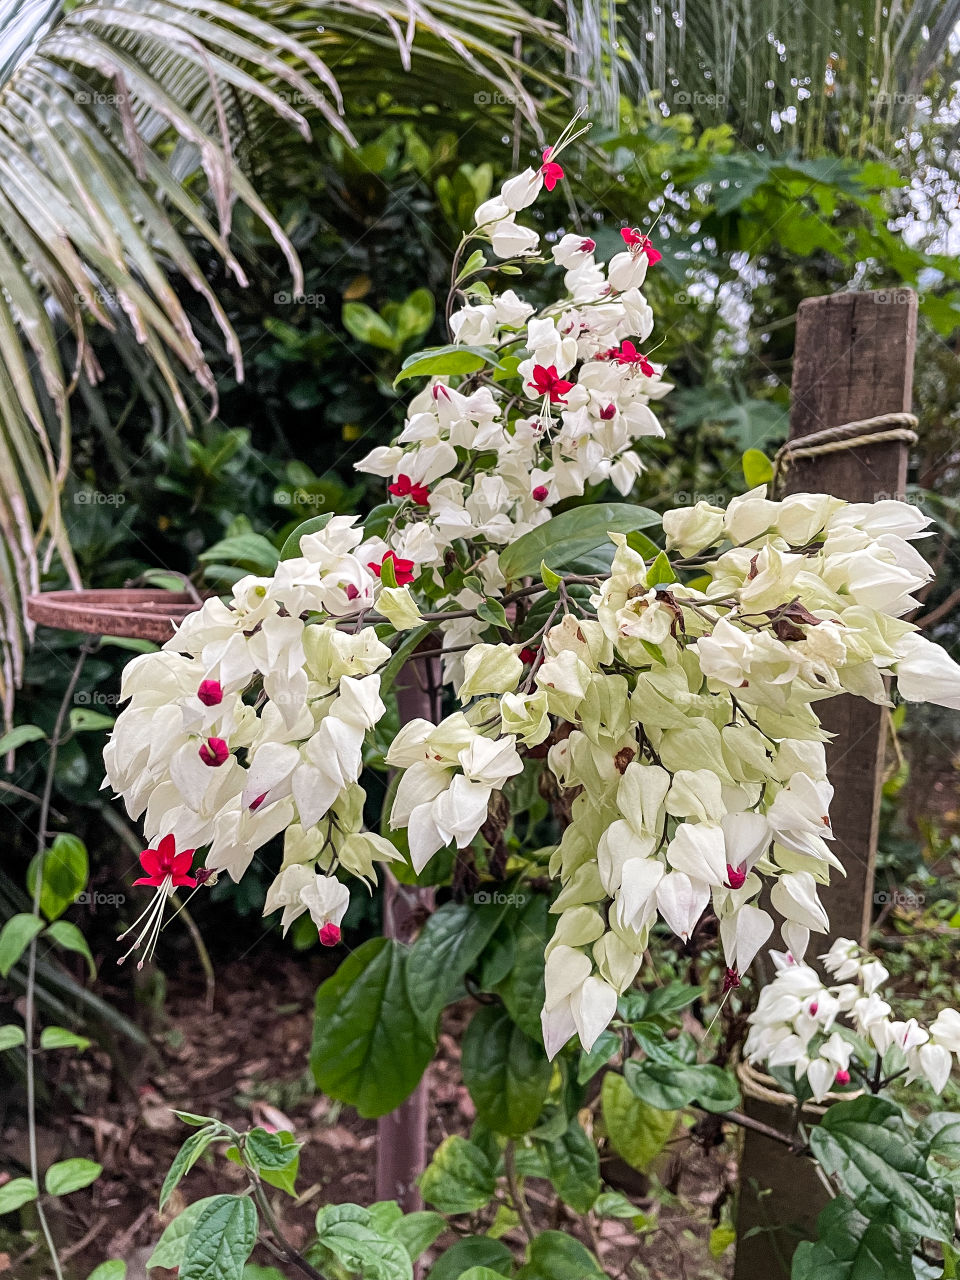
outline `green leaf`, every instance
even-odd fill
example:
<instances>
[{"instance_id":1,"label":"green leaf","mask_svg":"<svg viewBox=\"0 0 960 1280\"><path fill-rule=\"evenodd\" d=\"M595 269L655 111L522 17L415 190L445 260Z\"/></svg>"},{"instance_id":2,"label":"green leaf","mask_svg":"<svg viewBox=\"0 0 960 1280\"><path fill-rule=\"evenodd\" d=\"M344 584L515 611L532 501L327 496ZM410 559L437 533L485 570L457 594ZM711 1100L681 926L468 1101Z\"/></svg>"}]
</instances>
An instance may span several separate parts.
<instances>
[{"instance_id":1,"label":"green leaf","mask_svg":"<svg viewBox=\"0 0 960 1280\"><path fill-rule=\"evenodd\" d=\"M68 1048L75 1048L82 1052L90 1046L91 1041L87 1038L62 1027L54 1026L48 1026L42 1029L40 1040L40 1048L44 1050L52 1050Z\"/></svg>"},{"instance_id":2,"label":"green leaf","mask_svg":"<svg viewBox=\"0 0 960 1280\"><path fill-rule=\"evenodd\" d=\"M427 1275L427 1280L462 1280L464 1272L474 1268L483 1268L502 1276L509 1276L512 1271L513 1258L510 1249L499 1240L484 1236L467 1236L455 1243L440 1256Z\"/></svg>"},{"instance_id":3,"label":"green leaf","mask_svg":"<svg viewBox=\"0 0 960 1280\"><path fill-rule=\"evenodd\" d=\"M633 1168L645 1172L663 1149L670 1137L676 1124L676 1113L655 1108L637 1098L621 1074L609 1072L604 1076L601 1093L602 1114L608 1138L615 1151Z\"/></svg>"},{"instance_id":4,"label":"green leaf","mask_svg":"<svg viewBox=\"0 0 960 1280\"><path fill-rule=\"evenodd\" d=\"M594 1255L572 1236L556 1231L547 1231L538 1235L529 1244L526 1264L517 1272L517 1280L601 1280L605 1275Z\"/></svg>"},{"instance_id":5,"label":"green leaf","mask_svg":"<svg viewBox=\"0 0 960 1280\"><path fill-rule=\"evenodd\" d=\"M496 1132L512 1137L522 1136L536 1124L549 1088L553 1069L540 1044L529 1037L514 1023L504 1008L488 1004L477 1010L463 1038L461 1067L464 1082L476 1107L479 1120Z\"/></svg>"},{"instance_id":6,"label":"green leaf","mask_svg":"<svg viewBox=\"0 0 960 1280\"><path fill-rule=\"evenodd\" d=\"M436 1240L448 1227L446 1220L440 1214L429 1211L416 1211L401 1216L389 1229L388 1233L403 1245L412 1261L416 1261Z\"/></svg>"},{"instance_id":7,"label":"green leaf","mask_svg":"<svg viewBox=\"0 0 960 1280\"><path fill-rule=\"evenodd\" d=\"M510 582L528 576L539 577L541 564L548 556L554 568L561 568L582 555L607 542L609 532L627 533L659 524L660 518L656 513L643 507L624 503L596 503L579 506L555 516L508 544L500 554L499 563L502 572Z\"/></svg>"},{"instance_id":8,"label":"green leaf","mask_svg":"<svg viewBox=\"0 0 960 1280\"><path fill-rule=\"evenodd\" d=\"M25 1033L23 1028L14 1024L0 1025L0 1051L6 1050L20 1045L25 1042Z\"/></svg>"},{"instance_id":9,"label":"green leaf","mask_svg":"<svg viewBox=\"0 0 960 1280\"><path fill-rule=\"evenodd\" d=\"M496 989L512 1018L528 1035L542 1043L540 1015L544 1000L544 949L553 932L554 922L550 916L548 899L541 894L534 894L519 912L511 912L507 920L516 937L513 964L506 978L497 985Z\"/></svg>"},{"instance_id":10,"label":"green leaf","mask_svg":"<svg viewBox=\"0 0 960 1280\"><path fill-rule=\"evenodd\" d=\"M30 1179L25 1177L15 1178L0 1186L0 1215L12 1212L37 1198L38 1193L35 1183Z\"/></svg>"},{"instance_id":11,"label":"green leaf","mask_svg":"<svg viewBox=\"0 0 960 1280\"><path fill-rule=\"evenodd\" d=\"M552 592L556 592L563 581L561 575L557 574L546 565L545 561L541 560L540 569L540 574L542 582L547 589Z\"/></svg>"},{"instance_id":12,"label":"green leaf","mask_svg":"<svg viewBox=\"0 0 960 1280\"><path fill-rule=\"evenodd\" d=\"M403 381L413 377L425 376L436 377L462 375L478 371L486 365L497 366L497 358L494 352L486 348L454 344L422 350L407 358L403 363L394 381L394 387Z\"/></svg>"},{"instance_id":13,"label":"green leaf","mask_svg":"<svg viewBox=\"0 0 960 1280\"><path fill-rule=\"evenodd\" d=\"M767 484L773 480L774 473L772 461L760 450L755 448L749 448L742 454L742 468L747 488L752 489L760 485Z\"/></svg>"},{"instance_id":14,"label":"green leaf","mask_svg":"<svg viewBox=\"0 0 960 1280\"><path fill-rule=\"evenodd\" d=\"M217 1124L212 1124L191 1134L181 1146L164 1179L161 1189L158 1209L162 1211L173 1191L180 1181L193 1166L213 1140L219 1130Z\"/></svg>"},{"instance_id":15,"label":"green leaf","mask_svg":"<svg viewBox=\"0 0 960 1280\"><path fill-rule=\"evenodd\" d=\"M87 1278L87 1280L125 1280L127 1269L125 1260L107 1260L94 1269Z\"/></svg>"},{"instance_id":16,"label":"green leaf","mask_svg":"<svg viewBox=\"0 0 960 1280\"><path fill-rule=\"evenodd\" d=\"M80 929L73 923L61 920L57 920L49 925L45 932L44 937L52 940L65 949L81 955L87 960L91 979L96 978L96 966L88 945Z\"/></svg>"},{"instance_id":17,"label":"green leaf","mask_svg":"<svg viewBox=\"0 0 960 1280\"><path fill-rule=\"evenodd\" d=\"M440 1012L458 987L465 974L469 972L495 932L507 908L502 906L450 902L443 905L429 917L407 956L406 977L410 1002L425 1030L433 1034Z\"/></svg>"},{"instance_id":18,"label":"green leaf","mask_svg":"<svg viewBox=\"0 0 960 1280\"><path fill-rule=\"evenodd\" d=\"M76 1157L55 1163L47 1169L44 1180L45 1189L48 1194L56 1196L65 1195L88 1186L98 1178L103 1171L101 1165L88 1159Z\"/></svg>"},{"instance_id":19,"label":"green leaf","mask_svg":"<svg viewBox=\"0 0 960 1280\"><path fill-rule=\"evenodd\" d=\"M578 1213L587 1213L596 1201L600 1191L598 1153L594 1144L577 1120L573 1120L562 1135L550 1141L541 1144L546 1159L549 1177L561 1199Z\"/></svg>"},{"instance_id":20,"label":"green leaf","mask_svg":"<svg viewBox=\"0 0 960 1280\"><path fill-rule=\"evenodd\" d=\"M953 1238L954 1196L946 1183L933 1177L928 1171L925 1151L913 1138L901 1110L893 1102L877 1097L866 1096L831 1106L820 1124L810 1129L810 1147L827 1174L835 1175L856 1206L870 1217L896 1226L899 1230L950 1243Z\"/></svg>"},{"instance_id":21,"label":"green leaf","mask_svg":"<svg viewBox=\"0 0 960 1280\"><path fill-rule=\"evenodd\" d=\"M49 920L55 920L73 903L86 886L89 872L89 861L86 848L82 841L73 835L61 833L56 836L50 848L35 856L29 865L26 878L29 895L34 895L38 870L42 866L40 905L42 913Z\"/></svg>"},{"instance_id":22,"label":"green leaf","mask_svg":"<svg viewBox=\"0 0 960 1280\"><path fill-rule=\"evenodd\" d=\"M433 1054L435 1042L408 990L407 954L398 942L376 937L360 946L317 991L310 1063L317 1086L332 1097L354 1106L363 1117L372 1118L394 1110L416 1087Z\"/></svg>"},{"instance_id":23,"label":"green leaf","mask_svg":"<svg viewBox=\"0 0 960 1280\"><path fill-rule=\"evenodd\" d=\"M740 1100L739 1089L731 1073L710 1065L685 1064L679 1060L666 1057L662 1060L628 1061L624 1067L624 1077L635 1096L652 1107L668 1111L676 1110L689 1105L696 1105L709 1112L722 1112L738 1106Z\"/></svg>"},{"instance_id":24,"label":"green leaf","mask_svg":"<svg viewBox=\"0 0 960 1280\"><path fill-rule=\"evenodd\" d=\"M728 1223L721 1223L712 1229L709 1237L708 1248L712 1257L719 1258L736 1242L736 1229Z\"/></svg>"},{"instance_id":25,"label":"green leaf","mask_svg":"<svg viewBox=\"0 0 960 1280\"><path fill-rule=\"evenodd\" d=\"M321 1210L317 1219L317 1231L318 1243L327 1250L351 1273L359 1273L367 1280L412 1280L413 1272L410 1256L402 1243L377 1229L371 1212L355 1205L332 1205Z\"/></svg>"},{"instance_id":26,"label":"green leaf","mask_svg":"<svg viewBox=\"0 0 960 1280\"><path fill-rule=\"evenodd\" d=\"M301 556L300 541L303 536L322 531L333 517L334 512L328 512L321 515L309 518L301 523L287 536L280 551L279 560L282 561Z\"/></svg>"},{"instance_id":27,"label":"green leaf","mask_svg":"<svg viewBox=\"0 0 960 1280\"><path fill-rule=\"evenodd\" d=\"M254 532L244 532L225 537L199 554L197 558L205 567L217 564L236 565L262 577L275 573L279 558L277 549L268 538Z\"/></svg>"},{"instance_id":28,"label":"green leaf","mask_svg":"<svg viewBox=\"0 0 960 1280\"><path fill-rule=\"evenodd\" d=\"M420 1177L419 1182L423 1198L443 1214L453 1214L473 1212L484 1207L494 1195L496 1184L494 1171L486 1154L475 1144L457 1135L446 1137L436 1150L430 1163Z\"/></svg>"},{"instance_id":29,"label":"green leaf","mask_svg":"<svg viewBox=\"0 0 960 1280\"><path fill-rule=\"evenodd\" d=\"M15 727L0 737L0 754L4 754L30 742L47 738L44 730L34 724L23 724Z\"/></svg>"},{"instance_id":30,"label":"green leaf","mask_svg":"<svg viewBox=\"0 0 960 1280\"><path fill-rule=\"evenodd\" d=\"M147 1270L156 1267L174 1270L181 1265L187 1240L195 1222L205 1206L224 1198L218 1195L200 1199L190 1204L167 1225L146 1264Z\"/></svg>"},{"instance_id":31,"label":"green leaf","mask_svg":"<svg viewBox=\"0 0 960 1280\"><path fill-rule=\"evenodd\" d=\"M342 309L342 323L349 333L360 341L377 348L397 352L401 344L390 325L380 315L365 304L358 302L346 302Z\"/></svg>"},{"instance_id":32,"label":"green leaf","mask_svg":"<svg viewBox=\"0 0 960 1280\"><path fill-rule=\"evenodd\" d=\"M508 622L503 605L493 599L485 599L476 609L477 616L480 620L485 621L498 628L509 629L511 624Z\"/></svg>"},{"instance_id":33,"label":"green leaf","mask_svg":"<svg viewBox=\"0 0 960 1280\"><path fill-rule=\"evenodd\" d=\"M593 1207L593 1212L600 1217L611 1217L621 1219L644 1219L645 1217L641 1210L628 1199L623 1193L616 1191L606 1191L599 1195Z\"/></svg>"},{"instance_id":34,"label":"green leaf","mask_svg":"<svg viewBox=\"0 0 960 1280\"><path fill-rule=\"evenodd\" d=\"M115 723L114 717L98 712L88 707L72 707L69 716L70 729L74 732L107 730L112 729Z\"/></svg>"},{"instance_id":35,"label":"green leaf","mask_svg":"<svg viewBox=\"0 0 960 1280\"><path fill-rule=\"evenodd\" d=\"M428 331L433 322L435 311L435 302L433 294L425 288L417 288L400 304L394 319L394 329L399 346L420 337Z\"/></svg>"},{"instance_id":36,"label":"green leaf","mask_svg":"<svg viewBox=\"0 0 960 1280\"><path fill-rule=\"evenodd\" d=\"M456 278L456 283L459 283L485 266L487 260L482 250L478 249L472 252L464 263Z\"/></svg>"},{"instance_id":37,"label":"green leaf","mask_svg":"<svg viewBox=\"0 0 960 1280\"><path fill-rule=\"evenodd\" d=\"M817 1222L817 1242L803 1241L798 1245L794 1255L791 1274L792 1280L914 1280L915 1274L912 1262L913 1241L905 1239L892 1224L871 1219L863 1214L843 1195L830 1202L819 1215Z\"/></svg>"},{"instance_id":38,"label":"green leaf","mask_svg":"<svg viewBox=\"0 0 960 1280\"><path fill-rule=\"evenodd\" d=\"M257 1214L252 1201L246 1197L224 1195L211 1198L198 1213L186 1241L177 1280L242 1280L244 1265L252 1251L256 1240L258 1225Z\"/></svg>"},{"instance_id":39,"label":"green leaf","mask_svg":"<svg viewBox=\"0 0 960 1280\"><path fill-rule=\"evenodd\" d=\"M261 1128L255 1128L247 1133L244 1146L245 1155L265 1182L295 1196L295 1183L298 1172L301 1146L290 1132L282 1130L272 1134Z\"/></svg>"},{"instance_id":40,"label":"green leaf","mask_svg":"<svg viewBox=\"0 0 960 1280\"><path fill-rule=\"evenodd\" d=\"M29 913L19 913L6 921L0 934L0 975L6 978L13 966L17 963L29 944L44 928L43 921Z\"/></svg>"},{"instance_id":41,"label":"green leaf","mask_svg":"<svg viewBox=\"0 0 960 1280\"><path fill-rule=\"evenodd\" d=\"M390 588L394 588L398 586L396 575L394 560L389 556L385 556L380 567L380 580L383 585Z\"/></svg>"},{"instance_id":42,"label":"green leaf","mask_svg":"<svg viewBox=\"0 0 960 1280\"><path fill-rule=\"evenodd\" d=\"M615 1032L606 1029L598 1038L589 1053L581 1052L577 1073L577 1084L586 1084L622 1047L621 1037Z\"/></svg>"},{"instance_id":43,"label":"green leaf","mask_svg":"<svg viewBox=\"0 0 960 1280\"><path fill-rule=\"evenodd\" d=\"M660 551L648 570L646 576L646 587L653 587L660 584L676 582L677 577L667 556L665 551Z\"/></svg>"}]
</instances>

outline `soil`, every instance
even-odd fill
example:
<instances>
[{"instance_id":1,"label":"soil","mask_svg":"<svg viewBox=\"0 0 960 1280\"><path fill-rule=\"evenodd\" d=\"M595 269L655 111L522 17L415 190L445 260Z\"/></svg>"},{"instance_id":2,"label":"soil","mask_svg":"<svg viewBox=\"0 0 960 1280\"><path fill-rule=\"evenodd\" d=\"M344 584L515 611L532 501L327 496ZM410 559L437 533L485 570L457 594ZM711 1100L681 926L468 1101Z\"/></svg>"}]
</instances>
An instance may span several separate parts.
<instances>
[{"instance_id":1,"label":"soil","mask_svg":"<svg viewBox=\"0 0 960 1280\"><path fill-rule=\"evenodd\" d=\"M190 1201L216 1193L242 1190L246 1182L239 1168L219 1156L200 1160L176 1190L162 1216L157 1213L158 1194L165 1174L188 1131L170 1108L218 1116L239 1129L255 1125L292 1130L303 1144L296 1202L277 1190L271 1197L293 1245L306 1243L318 1208L328 1202L373 1202L377 1125L317 1092L307 1068L314 990L330 967L330 957L279 951L219 968L211 1012L206 1008L202 980L173 981L160 1011L140 1017L149 1023L157 1058L123 1062L96 1049L59 1056L49 1098L41 1104L40 1165L79 1154L100 1162L105 1172L92 1186L53 1203L52 1226L71 1280L79 1280L105 1259L122 1258L128 1263L128 1280L146 1280L144 1263L166 1223ZM623 1185L633 1202L652 1218L653 1228L639 1237L621 1222L606 1221L593 1241L611 1277L723 1280L729 1273L732 1249L716 1260L708 1250L710 1231L736 1176L728 1144L706 1149L683 1136L658 1172L668 1188L653 1198L627 1179ZM449 1010L430 1075L430 1148L450 1134L467 1134L473 1119L472 1103L459 1078L457 1038L467 1010ZM46 1280L51 1273L28 1210L22 1215L23 1234L0 1233L0 1270L19 1280ZM16 1091L2 1122L5 1163L20 1175L27 1159L21 1097ZM583 1226L573 1218L556 1220L543 1183L528 1182L530 1207L537 1224L577 1233ZM259 1246L252 1260L266 1266L276 1262ZM610 1181L617 1179L616 1161L608 1160L603 1170ZM175 1275L155 1269L150 1280ZM435 1252L453 1240L442 1237Z\"/></svg>"}]
</instances>

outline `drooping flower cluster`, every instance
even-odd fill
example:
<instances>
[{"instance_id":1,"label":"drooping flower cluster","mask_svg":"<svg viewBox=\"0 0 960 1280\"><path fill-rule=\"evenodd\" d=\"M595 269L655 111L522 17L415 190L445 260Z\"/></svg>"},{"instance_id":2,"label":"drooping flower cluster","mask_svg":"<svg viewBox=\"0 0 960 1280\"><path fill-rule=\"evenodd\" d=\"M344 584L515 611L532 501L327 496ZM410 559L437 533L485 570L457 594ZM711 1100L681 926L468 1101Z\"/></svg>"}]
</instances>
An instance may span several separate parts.
<instances>
[{"instance_id":1,"label":"drooping flower cluster","mask_svg":"<svg viewBox=\"0 0 960 1280\"><path fill-rule=\"evenodd\" d=\"M125 708L106 753L108 779L153 840L173 835L176 849L205 848L205 868L239 877L270 837L284 833L284 861L266 900L285 925L308 910L326 942L336 942L349 894L339 874L375 879L374 862L399 856L390 841L363 829L362 744L384 713L390 657L410 629L438 631L457 708L436 726L420 720L401 726L385 757L399 775L388 821L406 834L411 865L419 872L440 849L481 843L491 806L509 811L520 776L540 769L557 818L548 871L559 883L556 930L546 953L545 1045L551 1057L575 1033L589 1049L635 977L656 923L687 940L708 907L716 914L731 983L747 968L776 925L759 898L765 882L790 952L802 958L810 933L828 928L818 890L840 866L830 847L830 788L816 702L845 691L883 703L885 675L895 675L900 696L960 707L960 668L902 618L931 572L914 546L927 518L903 502L849 505L826 495L796 495L777 503L759 488L721 508L702 503L665 514L666 553L636 533L596 538L587 574L564 562L518 572L509 555L541 532L555 505L605 481L627 496L643 469L634 443L661 431L650 405L669 389L643 350L653 319L640 287L659 254L642 230L623 228L623 250L601 265L592 239L567 232L551 248L564 282L557 300L537 310L512 289L494 293L482 278L485 244L500 258L539 262L540 236L516 217L561 179L562 138L540 165L513 179L478 211L453 268L449 345L412 358L411 369L427 377L394 444L373 450L359 469L384 477L390 498L362 528L340 515L300 539L300 555L281 561L273 577L241 579L228 601L208 600L161 651L131 662L124 679Z\"/></svg>"},{"instance_id":2,"label":"drooping flower cluster","mask_svg":"<svg viewBox=\"0 0 960 1280\"><path fill-rule=\"evenodd\" d=\"M814 1098L819 1102L833 1089L857 1083L852 1074L882 1082L874 1067L879 1057L885 1077L904 1075L907 1083L922 1077L939 1095L948 1081L955 1053L960 1059L960 1012L945 1007L928 1028L913 1018L898 1021L880 990L890 974L880 962L866 954L851 940L838 938L820 960L838 985L826 985L816 970L788 953L770 952L777 970L776 978L761 991L756 1009L751 1015L745 1053L751 1062L793 1069L797 1082L805 1078Z\"/></svg>"}]
</instances>

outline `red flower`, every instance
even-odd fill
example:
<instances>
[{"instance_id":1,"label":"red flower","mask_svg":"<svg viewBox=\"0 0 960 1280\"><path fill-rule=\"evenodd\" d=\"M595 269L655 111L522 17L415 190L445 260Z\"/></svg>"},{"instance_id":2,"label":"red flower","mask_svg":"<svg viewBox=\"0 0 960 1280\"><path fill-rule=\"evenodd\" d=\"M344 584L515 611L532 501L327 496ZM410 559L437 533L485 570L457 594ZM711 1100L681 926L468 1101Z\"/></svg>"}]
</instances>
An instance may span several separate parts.
<instances>
[{"instance_id":1,"label":"red flower","mask_svg":"<svg viewBox=\"0 0 960 1280\"><path fill-rule=\"evenodd\" d=\"M338 925L328 922L319 929L319 940L322 945L329 947L337 945L341 939L341 930Z\"/></svg>"},{"instance_id":2,"label":"red flower","mask_svg":"<svg viewBox=\"0 0 960 1280\"><path fill-rule=\"evenodd\" d=\"M347 599L351 601L359 597L360 593L357 587L353 583L348 583L345 588L345 594Z\"/></svg>"},{"instance_id":3,"label":"red flower","mask_svg":"<svg viewBox=\"0 0 960 1280\"><path fill-rule=\"evenodd\" d=\"M543 502L548 496L548 489L546 486L540 485L533 489L531 495L533 499L539 502Z\"/></svg>"},{"instance_id":4,"label":"red flower","mask_svg":"<svg viewBox=\"0 0 960 1280\"><path fill-rule=\"evenodd\" d=\"M624 340L619 349L613 352L611 358L617 363L621 365L633 364L639 366L643 374L648 377L654 376L655 371L653 366L647 357L637 350L634 344L628 340Z\"/></svg>"},{"instance_id":5,"label":"red flower","mask_svg":"<svg viewBox=\"0 0 960 1280\"><path fill-rule=\"evenodd\" d=\"M850 1083L851 1076L849 1071L845 1069L840 1069L836 1074L835 1079L835 1083L842 1086Z\"/></svg>"},{"instance_id":6,"label":"red flower","mask_svg":"<svg viewBox=\"0 0 960 1280\"><path fill-rule=\"evenodd\" d=\"M226 761L230 753L227 743L221 738L215 737L210 737L200 747L198 753L203 763L211 767L218 767Z\"/></svg>"},{"instance_id":7,"label":"red flower","mask_svg":"<svg viewBox=\"0 0 960 1280\"><path fill-rule=\"evenodd\" d=\"M435 401L442 395L445 399L450 399L450 391L445 385L437 383L432 386L432 396Z\"/></svg>"},{"instance_id":8,"label":"red flower","mask_svg":"<svg viewBox=\"0 0 960 1280\"><path fill-rule=\"evenodd\" d=\"M536 660L538 650L528 647L523 647L520 651L519 655L523 663L530 665Z\"/></svg>"},{"instance_id":9,"label":"red flower","mask_svg":"<svg viewBox=\"0 0 960 1280\"><path fill-rule=\"evenodd\" d=\"M548 395L551 404L565 404L563 397L574 387L574 383L560 378L554 365L547 367L536 365L533 371L533 380L527 383L528 387L535 389L540 395Z\"/></svg>"},{"instance_id":10,"label":"red flower","mask_svg":"<svg viewBox=\"0 0 960 1280\"><path fill-rule=\"evenodd\" d=\"M388 486L388 492L399 497L410 497L415 504L424 506L428 504L429 490L427 486L412 482L408 475L402 473L398 475L397 481Z\"/></svg>"},{"instance_id":11,"label":"red flower","mask_svg":"<svg viewBox=\"0 0 960 1280\"><path fill-rule=\"evenodd\" d=\"M596 243L592 238L586 237L580 241L579 251L586 253L590 253L594 251L596 247Z\"/></svg>"},{"instance_id":12,"label":"red flower","mask_svg":"<svg viewBox=\"0 0 960 1280\"><path fill-rule=\"evenodd\" d=\"M251 800L248 807L251 811L255 811L259 809L266 797L267 792L265 792Z\"/></svg>"},{"instance_id":13,"label":"red flower","mask_svg":"<svg viewBox=\"0 0 960 1280\"><path fill-rule=\"evenodd\" d=\"M369 562L368 566L377 577L381 576L382 565L388 560L392 560L397 586L403 586L413 582L415 577L414 570L414 561L397 557L394 551L390 550L386 552L381 563Z\"/></svg>"},{"instance_id":14,"label":"red flower","mask_svg":"<svg viewBox=\"0 0 960 1280\"><path fill-rule=\"evenodd\" d=\"M603 420L608 421L615 417L617 410L615 404L612 403L601 409L599 417Z\"/></svg>"},{"instance_id":15,"label":"red flower","mask_svg":"<svg viewBox=\"0 0 960 1280\"><path fill-rule=\"evenodd\" d=\"M731 864L727 864L727 883L730 888L736 890L742 888L746 878L746 870L742 867L735 867Z\"/></svg>"},{"instance_id":16,"label":"red flower","mask_svg":"<svg viewBox=\"0 0 960 1280\"><path fill-rule=\"evenodd\" d=\"M548 192L552 192L556 185L564 176L564 172L560 164L550 160L552 148L548 147L543 152L543 164L540 171L543 177L545 186Z\"/></svg>"},{"instance_id":17,"label":"red flower","mask_svg":"<svg viewBox=\"0 0 960 1280\"><path fill-rule=\"evenodd\" d=\"M621 229L621 236L627 246L632 249L636 249L646 256L650 265L655 265L663 256L653 245L649 237L635 229L627 227Z\"/></svg>"},{"instance_id":18,"label":"red flower","mask_svg":"<svg viewBox=\"0 0 960 1280\"><path fill-rule=\"evenodd\" d=\"M188 874L190 870L194 852L193 848L176 853L175 838L171 833L160 840L156 849L148 848L140 854L141 866L147 874L134 881L134 885L162 886L169 878L173 887L196 887L198 881Z\"/></svg>"}]
</instances>

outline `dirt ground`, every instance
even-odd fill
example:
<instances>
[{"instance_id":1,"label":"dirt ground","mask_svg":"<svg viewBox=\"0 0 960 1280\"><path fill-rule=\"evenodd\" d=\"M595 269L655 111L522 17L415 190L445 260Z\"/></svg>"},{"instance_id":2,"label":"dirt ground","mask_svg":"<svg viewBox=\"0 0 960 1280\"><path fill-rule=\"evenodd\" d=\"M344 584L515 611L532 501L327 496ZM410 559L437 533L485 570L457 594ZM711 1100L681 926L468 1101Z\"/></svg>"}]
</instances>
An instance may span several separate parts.
<instances>
[{"instance_id":1,"label":"dirt ground","mask_svg":"<svg viewBox=\"0 0 960 1280\"><path fill-rule=\"evenodd\" d=\"M151 1062L144 1055L119 1071L100 1050L60 1058L54 1097L41 1105L40 1156L42 1166L78 1154L103 1164L105 1173L89 1188L56 1202L52 1224L71 1278L84 1278L98 1263L113 1257L128 1261L128 1280L145 1280L144 1263L167 1221L190 1201L219 1192L243 1189L242 1171L221 1157L200 1160L175 1192L162 1217L156 1211L161 1180L188 1131L170 1108L219 1116L236 1127L290 1128L303 1143L296 1202L277 1190L272 1199L293 1244L307 1241L317 1209L326 1202L370 1203L375 1197L376 1124L316 1092L307 1067L314 993L328 958L278 952L219 971L212 1013L206 1010L202 981L172 984L150 1035L158 1056ZM729 1253L715 1260L707 1250L712 1207L727 1197L735 1175L727 1145L708 1151L683 1140L662 1172L671 1189L657 1204L634 1186L625 1188L640 1208L656 1217L658 1227L642 1239L618 1222L604 1223L596 1240L610 1276L680 1280L723 1280L729 1273ZM472 1102L459 1081L455 1032L464 1014L453 1008L443 1031L439 1057L431 1069L430 1149L451 1133L467 1134L473 1118ZM0 1234L0 1268L19 1280L47 1280L49 1270L40 1244L8 1231ZM19 1095L13 1094L2 1122L3 1145L11 1166L26 1164L26 1141ZM541 1224L575 1232L576 1222L547 1219L543 1184L528 1183L531 1210ZM267 1265L274 1260L260 1247L252 1260ZM604 1173L614 1181L617 1169L610 1163ZM174 1275L153 1270L152 1280Z\"/></svg>"}]
</instances>

